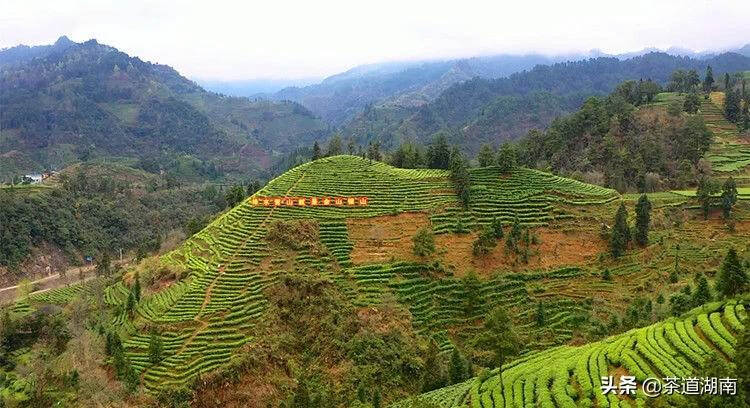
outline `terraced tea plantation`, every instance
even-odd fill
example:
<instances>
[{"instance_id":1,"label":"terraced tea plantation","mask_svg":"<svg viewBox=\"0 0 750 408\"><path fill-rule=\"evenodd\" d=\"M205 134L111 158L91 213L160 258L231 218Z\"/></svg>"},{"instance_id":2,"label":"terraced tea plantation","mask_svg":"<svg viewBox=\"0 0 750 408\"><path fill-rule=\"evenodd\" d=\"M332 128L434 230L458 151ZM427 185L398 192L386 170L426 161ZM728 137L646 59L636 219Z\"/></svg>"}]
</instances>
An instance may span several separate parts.
<instances>
[{"instance_id":1,"label":"terraced tea plantation","mask_svg":"<svg viewBox=\"0 0 750 408\"><path fill-rule=\"evenodd\" d=\"M326 253L319 257L301 250L295 257L296 264L311 268L336 281L353 280L357 290L348 294L360 305L377 303L384 291L391 291L413 311L418 329L436 337L444 351L452 347L443 332L449 324L467 320L473 316L462 316L455 308L455 300L461 295L457 280L432 281L418 272L425 267L404 264L352 267L350 256L352 245L348 236L346 219L396 214L406 211L425 211L431 214L436 230L447 229L445 220L452 220L459 208L448 173L441 170L404 170L352 156L336 156L301 165L274 180L256 194L262 196L368 196L368 206L342 207L268 207L252 206L249 199L221 216L177 250L164 257L165 261L184 265L190 272L187 278L139 301L132 319L124 312L114 320L121 327L127 356L149 391L168 385L184 384L197 374L217 368L229 361L234 351L253 339L254 329L267 304L263 292L286 266L266 241L267 228L273 220L315 219ZM615 200L616 192L537 171L520 169L507 176L492 168L473 171L475 204L466 215L471 226L488 222L496 216L509 221L517 216L526 224L543 224L566 217L562 206L584 206ZM501 301L530 308L524 283L511 278L482 283L481 297L490 305ZM560 324L553 331L559 343L568 340L570 332L563 327L566 316L586 306L560 299L559 314L551 320ZM148 348L151 327L160 333L164 346L164 359L156 364L149 363ZM123 311L129 289L119 283L105 290L105 301ZM521 308L521 319L529 318L530 310ZM474 313L481 314L485 305Z\"/></svg>"},{"instance_id":2,"label":"terraced tea plantation","mask_svg":"<svg viewBox=\"0 0 750 408\"><path fill-rule=\"evenodd\" d=\"M723 92L713 92L709 100L702 100L700 111L708 127L714 135L715 140L707 156L718 176L726 176L730 175L745 180L750 174L750 141L741 141L736 125L726 120L722 112Z\"/></svg>"},{"instance_id":3,"label":"terraced tea plantation","mask_svg":"<svg viewBox=\"0 0 750 408\"><path fill-rule=\"evenodd\" d=\"M579 347L561 346L525 356L507 365L503 370L502 383L497 368L486 376L425 394L421 397L444 408L455 407L487 408L508 407L624 407L643 406L648 398L639 385L635 394L627 396L602 392L601 376L633 375L640 385L648 377L661 379L666 377L687 378L695 376L704 360L711 356L732 357L738 337L747 322L746 305L736 301L705 305L678 318L672 318L662 322ZM391 408L408 408L413 403L409 400L394 404ZM687 396L675 395L676 406L685 405Z\"/></svg>"}]
</instances>

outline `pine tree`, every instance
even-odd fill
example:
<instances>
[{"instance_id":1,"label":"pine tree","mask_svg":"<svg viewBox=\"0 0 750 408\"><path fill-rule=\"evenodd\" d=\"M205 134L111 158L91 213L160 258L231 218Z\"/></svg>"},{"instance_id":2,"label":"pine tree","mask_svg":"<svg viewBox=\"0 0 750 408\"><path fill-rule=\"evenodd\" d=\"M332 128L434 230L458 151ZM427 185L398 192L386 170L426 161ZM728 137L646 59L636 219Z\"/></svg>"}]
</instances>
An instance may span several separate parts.
<instances>
[{"instance_id":1,"label":"pine tree","mask_svg":"<svg viewBox=\"0 0 750 408\"><path fill-rule=\"evenodd\" d=\"M703 273L699 273L695 281L696 285L696 289L692 296L693 300L693 304L696 306L704 304L712 300L712 297L707 279Z\"/></svg>"},{"instance_id":2,"label":"pine tree","mask_svg":"<svg viewBox=\"0 0 750 408\"><path fill-rule=\"evenodd\" d=\"M96 269L97 275L109 277L111 270L111 259L108 251L103 251L103 252Z\"/></svg>"},{"instance_id":3,"label":"pine tree","mask_svg":"<svg viewBox=\"0 0 750 408\"><path fill-rule=\"evenodd\" d=\"M375 390L372 401L372 407L375 408L381 408L382 402L382 398L381 393L379 388Z\"/></svg>"},{"instance_id":4,"label":"pine tree","mask_svg":"<svg viewBox=\"0 0 750 408\"><path fill-rule=\"evenodd\" d=\"M149 343L149 359L152 364L155 364L162 360L163 347L163 343L161 338L155 330L151 332Z\"/></svg>"},{"instance_id":5,"label":"pine tree","mask_svg":"<svg viewBox=\"0 0 750 408\"><path fill-rule=\"evenodd\" d=\"M341 139L338 133L333 136L329 142L328 149L326 155L329 156L333 156L342 154L343 150Z\"/></svg>"},{"instance_id":6,"label":"pine tree","mask_svg":"<svg viewBox=\"0 0 750 408\"><path fill-rule=\"evenodd\" d=\"M627 221L627 210L622 202L615 216L615 221L610 240L610 247L612 255L616 258L622 256L625 252L630 239L629 227Z\"/></svg>"},{"instance_id":7,"label":"pine tree","mask_svg":"<svg viewBox=\"0 0 750 408\"><path fill-rule=\"evenodd\" d=\"M481 147L477 157L478 162L480 167L485 167L492 166L496 163L495 158L495 153L492 147L487 144L483 144Z\"/></svg>"},{"instance_id":8,"label":"pine tree","mask_svg":"<svg viewBox=\"0 0 750 408\"><path fill-rule=\"evenodd\" d=\"M464 297L463 308L464 316L468 319L475 318L478 311L478 307L481 303L480 294L481 288L481 284L474 271L472 269L466 276L462 278L462 284L464 292Z\"/></svg>"},{"instance_id":9,"label":"pine tree","mask_svg":"<svg viewBox=\"0 0 750 408\"><path fill-rule=\"evenodd\" d=\"M725 73L724 80L724 88L725 92L728 92L730 89L730 80L729 73Z\"/></svg>"},{"instance_id":10,"label":"pine tree","mask_svg":"<svg viewBox=\"0 0 750 408\"><path fill-rule=\"evenodd\" d=\"M742 265L737 253L734 248L730 248L723 262L717 279L716 286L717 291L724 297L731 297L747 290L748 284L748 276Z\"/></svg>"},{"instance_id":11,"label":"pine tree","mask_svg":"<svg viewBox=\"0 0 750 408\"><path fill-rule=\"evenodd\" d=\"M518 354L521 349L521 342L514 330L513 324L505 310L501 307L497 307L490 313L485 322L483 331L476 339L477 344L492 352L494 357L494 364L499 370L500 384L503 383L502 375L503 366L508 359Z\"/></svg>"},{"instance_id":12,"label":"pine tree","mask_svg":"<svg viewBox=\"0 0 750 408\"><path fill-rule=\"evenodd\" d=\"M451 158L451 163L450 167L451 173L450 177L456 189L456 193L464 208L468 207L470 200L470 183L468 167L462 154L455 148Z\"/></svg>"},{"instance_id":13,"label":"pine tree","mask_svg":"<svg viewBox=\"0 0 750 408\"><path fill-rule=\"evenodd\" d=\"M711 92L714 82L713 73L712 69L710 65L708 65L706 71L706 72L703 83L703 89L705 93Z\"/></svg>"},{"instance_id":14,"label":"pine tree","mask_svg":"<svg viewBox=\"0 0 750 408\"><path fill-rule=\"evenodd\" d=\"M136 303L135 297L132 291L130 291L128 296L126 305L126 309L127 313L132 314L133 311L135 307Z\"/></svg>"},{"instance_id":15,"label":"pine tree","mask_svg":"<svg viewBox=\"0 0 750 408\"><path fill-rule=\"evenodd\" d=\"M726 220L730 217L732 208L737 200L738 193L735 181L731 175L724 183L722 187L722 208L723 216Z\"/></svg>"},{"instance_id":16,"label":"pine tree","mask_svg":"<svg viewBox=\"0 0 750 408\"><path fill-rule=\"evenodd\" d=\"M742 117L741 98L738 92L731 89L725 92L724 107L724 114L727 120L731 122L739 124Z\"/></svg>"},{"instance_id":17,"label":"pine tree","mask_svg":"<svg viewBox=\"0 0 750 408\"><path fill-rule=\"evenodd\" d=\"M702 176L699 181L696 193L696 197L700 203L704 217L704 219L709 219L708 218L713 200L713 195L719 191L719 187L717 183L713 180L706 176Z\"/></svg>"},{"instance_id":18,"label":"pine tree","mask_svg":"<svg viewBox=\"0 0 750 408\"><path fill-rule=\"evenodd\" d=\"M321 158L322 154L321 153L321 149L317 141L315 141L312 150L312 160L316 160Z\"/></svg>"},{"instance_id":19,"label":"pine tree","mask_svg":"<svg viewBox=\"0 0 750 408\"><path fill-rule=\"evenodd\" d=\"M636 223L635 240L639 245L644 246L648 244L648 236L650 224L650 215L652 206L646 194L642 194L635 207L636 215Z\"/></svg>"},{"instance_id":20,"label":"pine tree","mask_svg":"<svg viewBox=\"0 0 750 408\"><path fill-rule=\"evenodd\" d=\"M537 327L544 327L546 323L546 313L544 304L541 301L537 303L536 314L535 318Z\"/></svg>"},{"instance_id":21,"label":"pine tree","mask_svg":"<svg viewBox=\"0 0 750 408\"><path fill-rule=\"evenodd\" d=\"M436 342L431 338L427 354L424 360L424 366L422 382L422 392L428 392L445 386L446 381L444 368L440 362L439 348Z\"/></svg>"},{"instance_id":22,"label":"pine tree","mask_svg":"<svg viewBox=\"0 0 750 408\"><path fill-rule=\"evenodd\" d=\"M454 347L451 356L449 374L451 384L455 384L459 383L463 381L467 378L466 375L467 372L465 360L461 355L457 348Z\"/></svg>"},{"instance_id":23,"label":"pine tree","mask_svg":"<svg viewBox=\"0 0 750 408\"><path fill-rule=\"evenodd\" d=\"M136 303L140 301L141 297L141 288L138 271L136 271L134 277L134 282L132 290Z\"/></svg>"},{"instance_id":24,"label":"pine tree","mask_svg":"<svg viewBox=\"0 0 750 408\"><path fill-rule=\"evenodd\" d=\"M502 222L496 217L494 217L491 226L492 230L494 233L495 238L500 239L502 239L504 235Z\"/></svg>"},{"instance_id":25,"label":"pine tree","mask_svg":"<svg viewBox=\"0 0 750 408\"><path fill-rule=\"evenodd\" d=\"M497 164L500 168L500 172L507 173L513 170L517 165L518 159L516 150L513 145L508 143L504 143L500 148L498 152Z\"/></svg>"}]
</instances>

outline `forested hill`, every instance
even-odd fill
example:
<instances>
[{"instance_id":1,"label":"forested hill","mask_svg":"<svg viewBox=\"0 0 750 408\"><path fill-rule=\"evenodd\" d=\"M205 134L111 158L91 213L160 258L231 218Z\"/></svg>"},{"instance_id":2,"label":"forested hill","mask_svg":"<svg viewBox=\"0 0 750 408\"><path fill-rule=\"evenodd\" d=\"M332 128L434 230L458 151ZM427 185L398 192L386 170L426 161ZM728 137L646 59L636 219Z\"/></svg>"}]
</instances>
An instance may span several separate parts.
<instances>
[{"instance_id":1,"label":"forested hill","mask_svg":"<svg viewBox=\"0 0 750 408\"><path fill-rule=\"evenodd\" d=\"M340 125L354 118L370 105L378 105L408 107L416 107L432 101L450 86L476 77L489 78L499 78L525 69L529 69L538 64L549 64L569 58L583 58L582 56L564 57L550 57L539 55L497 55L456 60L374 64L356 67L350 70L327 78L320 83L303 87L290 87L268 96L277 100L290 100L299 102L324 119L335 125Z\"/></svg>"},{"instance_id":2,"label":"forested hill","mask_svg":"<svg viewBox=\"0 0 750 408\"><path fill-rule=\"evenodd\" d=\"M142 158L150 155L162 159L188 154L219 166L226 172L245 172L268 168L274 154L283 155L299 144L310 144L327 133L327 127L303 106L292 102L273 102L227 97L206 91L168 66L149 63L92 40L77 44L64 37L51 46L10 48L0 52L0 179L22 172L61 168L74 161L102 157Z\"/></svg>"},{"instance_id":3,"label":"forested hill","mask_svg":"<svg viewBox=\"0 0 750 408\"><path fill-rule=\"evenodd\" d=\"M545 128L555 117L577 110L588 96L609 94L622 81L632 79L649 79L664 85L672 72L678 69L695 70L702 76L707 65L712 65L715 75L750 69L750 57L728 52L705 60L674 56L663 53L650 53L645 55L625 60L607 57L548 65L539 65L530 70L514 74L506 78L494 79L476 78L451 86L432 102L413 108L393 105L370 107L345 127L344 134L363 144L378 140L382 147L389 148L408 138L424 142L429 141L436 132L445 131L453 142L463 147L464 151L475 154L483 143L497 144L502 141L516 139L532 128Z\"/></svg>"}]
</instances>

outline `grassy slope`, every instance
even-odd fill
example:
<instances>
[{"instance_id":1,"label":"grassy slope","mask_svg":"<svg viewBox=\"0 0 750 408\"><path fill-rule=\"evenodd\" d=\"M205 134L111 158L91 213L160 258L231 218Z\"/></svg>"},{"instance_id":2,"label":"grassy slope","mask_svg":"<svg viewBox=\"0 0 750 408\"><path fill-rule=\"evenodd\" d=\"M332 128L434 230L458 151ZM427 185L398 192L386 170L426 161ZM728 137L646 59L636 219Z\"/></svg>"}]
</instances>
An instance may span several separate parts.
<instances>
[{"instance_id":1,"label":"grassy slope","mask_svg":"<svg viewBox=\"0 0 750 408\"><path fill-rule=\"evenodd\" d=\"M562 407L591 406L594 400L599 407L622 406L626 399L613 394L604 395L601 390L601 376L634 375L639 383L649 377L661 378L668 377L686 378L692 376L701 365L704 359L715 352L721 356L731 356L747 318L745 306L731 301L727 303L714 303L696 309L678 318L672 318L599 341L578 347L563 346L526 356L508 365L503 371L502 385L497 368L487 376L475 378L460 384L425 394L423 398L442 407L480 407L487 408L508 406L519 407ZM639 389L634 398L639 407L649 398ZM406 401L392 407L410 407L412 402Z\"/></svg>"}]
</instances>

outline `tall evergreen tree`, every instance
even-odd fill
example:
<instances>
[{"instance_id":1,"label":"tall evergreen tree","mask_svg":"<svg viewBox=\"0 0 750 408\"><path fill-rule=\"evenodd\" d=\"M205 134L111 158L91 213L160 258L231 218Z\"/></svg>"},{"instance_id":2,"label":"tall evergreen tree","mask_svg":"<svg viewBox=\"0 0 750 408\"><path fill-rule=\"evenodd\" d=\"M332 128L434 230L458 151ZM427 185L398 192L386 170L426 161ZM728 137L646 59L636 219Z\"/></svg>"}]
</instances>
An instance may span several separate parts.
<instances>
[{"instance_id":1,"label":"tall evergreen tree","mask_svg":"<svg viewBox=\"0 0 750 408\"><path fill-rule=\"evenodd\" d=\"M543 302L539 301L537 304L536 313L535 318L537 327L544 327L546 324L546 314L545 307Z\"/></svg>"},{"instance_id":2,"label":"tall evergreen tree","mask_svg":"<svg viewBox=\"0 0 750 408\"><path fill-rule=\"evenodd\" d=\"M729 73L725 73L724 78L724 88L725 92L728 92L730 89L730 78Z\"/></svg>"},{"instance_id":3,"label":"tall evergreen tree","mask_svg":"<svg viewBox=\"0 0 750 408\"><path fill-rule=\"evenodd\" d=\"M477 156L477 160L480 167L484 167L493 166L496 162L494 149L488 144L483 144L481 147L479 152Z\"/></svg>"},{"instance_id":4,"label":"tall evergreen tree","mask_svg":"<svg viewBox=\"0 0 750 408\"><path fill-rule=\"evenodd\" d=\"M652 206L646 194L642 194L635 207L636 217L636 223L635 240L638 245L644 246L648 244L648 236L650 224L650 215Z\"/></svg>"},{"instance_id":5,"label":"tall evergreen tree","mask_svg":"<svg viewBox=\"0 0 750 408\"><path fill-rule=\"evenodd\" d=\"M105 250L102 254L96 268L97 275L109 277L111 270L111 258L109 252Z\"/></svg>"},{"instance_id":6,"label":"tall evergreen tree","mask_svg":"<svg viewBox=\"0 0 750 408\"><path fill-rule=\"evenodd\" d=\"M376 142L371 142L368 147L367 154L368 158L371 160L380 161L382 160L382 156L380 150L380 142L378 141L374 141Z\"/></svg>"},{"instance_id":7,"label":"tall evergreen tree","mask_svg":"<svg viewBox=\"0 0 750 408\"><path fill-rule=\"evenodd\" d=\"M322 157L321 149L317 141L315 141L312 150L312 160L316 160Z\"/></svg>"},{"instance_id":8,"label":"tall evergreen tree","mask_svg":"<svg viewBox=\"0 0 750 408\"><path fill-rule=\"evenodd\" d=\"M709 64L707 67L705 76L703 82L703 88L704 92L711 92L714 82L712 67Z\"/></svg>"},{"instance_id":9,"label":"tall evergreen tree","mask_svg":"<svg viewBox=\"0 0 750 408\"><path fill-rule=\"evenodd\" d=\"M727 219L731 216L731 211L737 200L738 193L735 181L731 175L724 183L722 187L722 210L724 218Z\"/></svg>"},{"instance_id":10,"label":"tall evergreen tree","mask_svg":"<svg viewBox=\"0 0 750 408\"><path fill-rule=\"evenodd\" d=\"M343 153L343 148L341 138L337 132L330 140L328 145L328 149L326 155L331 156L339 155Z\"/></svg>"},{"instance_id":11,"label":"tall evergreen tree","mask_svg":"<svg viewBox=\"0 0 750 408\"><path fill-rule=\"evenodd\" d=\"M505 143L500 146L499 152L498 150L497 164L500 168L500 172L507 173L511 171L517 166L518 162L518 157L516 149L511 143Z\"/></svg>"},{"instance_id":12,"label":"tall evergreen tree","mask_svg":"<svg viewBox=\"0 0 750 408\"><path fill-rule=\"evenodd\" d=\"M161 337L154 329L150 334L149 347L149 359L152 364L155 364L161 361L163 353L163 343Z\"/></svg>"},{"instance_id":13,"label":"tall evergreen tree","mask_svg":"<svg viewBox=\"0 0 750 408\"><path fill-rule=\"evenodd\" d=\"M428 151L427 158L429 168L444 169L449 169L451 164L451 153L448 145L446 136L442 133L438 133L435 137L432 144L429 146Z\"/></svg>"},{"instance_id":14,"label":"tall evergreen tree","mask_svg":"<svg viewBox=\"0 0 750 408\"><path fill-rule=\"evenodd\" d=\"M139 302L141 298L141 288L139 276L139 274L136 270L134 277L134 281L132 291L136 302Z\"/></svg>"},{"instance_id":15,"label":"tall evergreen tree","mask_svg":"<svg viewBox=\"0 0 750 408\"><path fill-rule=\"evenodd\" d=\"M626 251L630 238L630 233L627 221L627 210L622 202L615 216L614 225L610 239L610 248L612 255L616 258L622 256Z\"/></svg>"},{"instance_id":16,"label":"tall evergreen tree","mask_svg":"<svg viewBox=\"0 0 750 408\"><path fill-rule=\"evenodd\" d=\"M739 124L742 117L741 99L739 93L739 92L730 89L725 92L724 105L724 114L727 120L731 122Z\"/></svg>"},{"instance_id":17,"label":"tall evergreen tree","mask_svg":"<svg viewBox=\"0 0 750 408\"><path fill-rule=\"evenodd\" d=\"M465 360L459 351L456 347L454 347L451 356L449 372L450 382L452 384L456 384L461 382L467 379L467 366Z\"/></svg>"},{"instance_id":18,"label":"tall evergreen tree","mask_svg":"<svg viewBox=\"0 0 750 408\"><path fill-rule=\"evenodd\" d=\"M696 290L692 293L693 299L693 304L696 306L704 304L712 300L712 297L707 279L703 273L699 273L696 277L695 284L696 282Z\"/></svg>"},{"instance_id":19,"label":"tall evergreen tree","mask_svg":"<svg viewBox=\"0 0 750 408\"><path fill-rule=\"evenodd\" d=\"M470 182L468 168L466 161L461 153L456 149L451 160L451 167L450 165L451 176L457 195L464 208L468 207L470 200Z\"/></svg>"},{"instance_id":20,"label":"tall evergreen tree","mask_svg":"<svg viewBox=\"0 0 750 408\"><path fill-rule=\"evenodd\" d=\"M498 307L493 309L485 321L484 329L475 340L476 344L493 353L494 364L499 370L500 384L503 384L503 366L507 360L518 354L521 349L521 342L514 329L513 323L504 308Z\"/></svg>"},{"instance_id":21,"label":"tall evergreen tree","mask_svg":"<svg viewBox=\"0 0 750 408\"><path fill-rule=\"evenodd\" d=\"M492 230L494 233L494 237L497 239L502 239L504 235L502 222L499 218L495 217L494 216L491 226Z\"/></svg>"},{"instance_id":22,"label":"tall evergreen tree","mask_svg":"<svg viewBox=\"0 0 750 408\"><path fill-rule=\"evenodd\" d=\"M723 297L731 297L744 292L748 289L748 276L742 265L735 248L730 248L722 264L716 283L716 289Z\"/></svg>"},{"instance_id":23,"label":"tall evergreen tree","mask_svg":"<svg viewBox=\"0 0 750 408\"><path fill-rule=\"evenodd\" d=\"M714 198L714 194L718 193L719 187L715 181L706 176L702 176L699 181L696 193L696 197L701 205L704 219L708 219L712 203Z\"/></svg>"}]
</instances>

